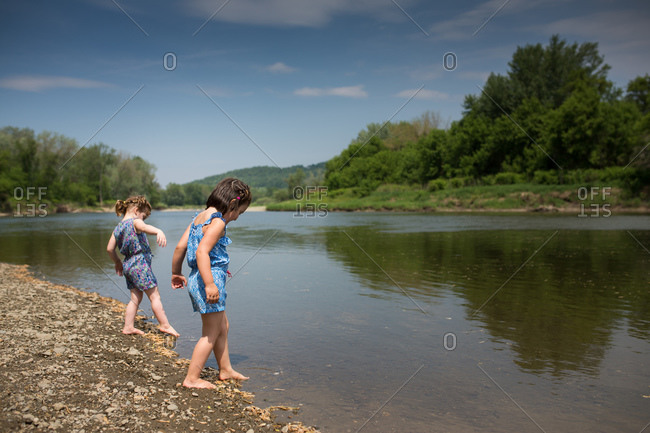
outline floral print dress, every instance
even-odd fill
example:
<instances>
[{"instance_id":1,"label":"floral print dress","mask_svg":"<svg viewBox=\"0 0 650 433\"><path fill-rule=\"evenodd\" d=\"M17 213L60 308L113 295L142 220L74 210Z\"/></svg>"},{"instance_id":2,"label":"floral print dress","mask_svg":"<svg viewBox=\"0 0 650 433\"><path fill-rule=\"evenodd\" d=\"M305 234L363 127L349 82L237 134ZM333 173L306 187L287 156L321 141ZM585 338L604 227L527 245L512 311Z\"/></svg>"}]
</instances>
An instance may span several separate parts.
<instances>
[{"instance_id":1,"label":"floral print dress","mask_svg":"<svg viewBox=\"0 0 650 433\"><path fill-rule=\"evenodd\" d=\"M124 257L123 264L123 274L126 279L128 290L136 289L144 291L157 287L157 280L152 270L151 265L153 255L146 234L142 232L138 233L134 226L134 219L128 219L120 222L115 229L113 233L116 239L119 250Z\"/></svg>"}]
</instances>

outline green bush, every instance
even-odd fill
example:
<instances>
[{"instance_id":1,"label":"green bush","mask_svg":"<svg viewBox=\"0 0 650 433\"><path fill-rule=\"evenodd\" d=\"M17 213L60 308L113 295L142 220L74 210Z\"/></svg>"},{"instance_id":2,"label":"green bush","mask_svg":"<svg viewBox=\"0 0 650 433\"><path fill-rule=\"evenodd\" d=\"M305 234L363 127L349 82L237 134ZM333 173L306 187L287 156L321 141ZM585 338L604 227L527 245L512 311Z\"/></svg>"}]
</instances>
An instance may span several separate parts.
<instances>
[{"instance_id":1,"label":"green bush","mask_svg":"<svg viewBox=\"0 0 650 433\"><path fill-rule=\"evenodd\" d=\"M548 170L544 171L542 170L538 170L534 172L533 183L537 184L548 185L557 185L559 182L557 171L553 170Z\"/></svg>"},{"instance_id":2,"label":"green bush","mask_svg":"<svg viewBox=\"0 0 650 433\"><path fill-rule=\"evenodd\" d=\"M471 177L456 177L454 178L449 179L448 185L452 188L461 188L467 186L477 186L477 180Z\"/></svg>"},{"instance_id":3,"label":"green bush","mask_svg":"<svg viewBox=\"0 0 650 433\"><path fill-rule=\"evenodd\" d=\"M494 177L494 183L498 185L508 185L525 183L526 179L525 179L524 175L518 173L508 172L501 173L497 173Z\"/></svg>"},{"instance_id":4,"label":"green bush","mask_svg":"<svg viewBox=\"0 0 650 433\"><path fill-rule=\"evenodd\" d=\"M437 178L439 179L434 179L428 182L428 183L427 187L428 191L433 192L446 189L447 183L444 179Z\"/></svg>"}]
</instances>

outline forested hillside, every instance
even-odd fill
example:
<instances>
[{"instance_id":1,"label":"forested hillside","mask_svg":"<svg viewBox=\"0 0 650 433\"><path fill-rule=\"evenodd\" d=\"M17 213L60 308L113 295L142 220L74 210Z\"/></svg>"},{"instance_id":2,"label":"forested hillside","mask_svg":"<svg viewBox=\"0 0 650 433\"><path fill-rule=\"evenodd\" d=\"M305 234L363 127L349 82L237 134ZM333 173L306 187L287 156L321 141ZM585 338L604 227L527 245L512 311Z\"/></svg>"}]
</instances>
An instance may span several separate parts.
<instances>
[{"instance_id":1,"label":"forested hillside","mask_svg":"<svg viewBox=\"0 0 650 433\"><path fill-rule=\"evenodd\" d=\"M166 204L172 206L190 205L195 206L204 204L209 194L217 183L222 179L228 177L233 177L241 179L251 187L254 199L254 204L265 204L271 201L284 200L290 197L290 189L294 186L302 184L318 185L322 180L325 169L325 162L308 166L297 165L285 168L281 168L270 166L259 166L229 171L184 184L170 183L163 193L163 199Z\"/></svg>"}]
</instances>

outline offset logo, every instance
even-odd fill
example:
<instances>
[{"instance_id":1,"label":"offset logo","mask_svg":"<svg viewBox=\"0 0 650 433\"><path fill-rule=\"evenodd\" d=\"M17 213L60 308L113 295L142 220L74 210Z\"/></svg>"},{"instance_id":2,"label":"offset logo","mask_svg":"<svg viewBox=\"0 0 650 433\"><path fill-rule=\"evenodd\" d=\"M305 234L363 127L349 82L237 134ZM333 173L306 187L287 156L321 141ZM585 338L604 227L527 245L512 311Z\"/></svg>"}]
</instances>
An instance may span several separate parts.
<instances>
[{"instance_id":1,"label":"offset logo","mask_svg":"<svg viewBox=\"0 0 650 433\"><path fill-rule=\"evenodd\" d=\"M595 199L600 197L603 202L605 202L611 193L611 187L581 187L577 189L578 199L583 203L580 203L580 212L577 217L607 217L611 216L610 203L590 203ZM590 202L589 206L584 205L587 200Z\"/></svg>"},{"instance_id":2,"label":"offset logo","mask_svg":"<svg viewBox=\"0 0 650 433\"><path fill-rule=\"evenodd\" d=\"M455 334L451 332L449 332L444 334L443 339L443 345L446 351L452 351L456 349L457 345L457 338Z\"/></svg>"},{"instance_id":3,"label":"offset logo","mask_svg":"<svg viewBox=\"0 0 650 433\"><path fill-rule=\"evenodd\" d=\"M452 52L448 52L443 55L443 68L448 71L454 71L456 68L458 63L456 54Z\"/></svg>"},{"instance_id":4,"label":"offset logo","mask_svg":"<svg viewBox=\"0 0 650 433\"><path fill-rule=\"evenodd\" d=\"M47 204L41 203L47 192L47 187L37 187L30 186L26 187L16 187L13 192L14 198L17 202L14 217L44 217L48 215L47 208Z\"/></svg>"},{"instance_id":5,"label":"offset logo","mask_svg":"<svg viewBox=\"0 0 650 433\"><path fill-rule=\"evenodd\" d=\"M296 211L293 216L296 217L326 217L328 213L327 204L323 200L327 195L327 187L323 186L307 186L305 187L299 186L294 188L292 194L295 201L296 199Z\"/></svg>"},{"instance_id":6,"label":"offset logo","mask_svg":"<svg viewBox=\"0 0 650 433\"><path fill-rule=\"evenodd\" d=\"M169 71L173 71L176 69L177 63L177 59L176 54L172 52L167 52L163 57L163 66L165 70Z\"/></svg>"}]
</instances>

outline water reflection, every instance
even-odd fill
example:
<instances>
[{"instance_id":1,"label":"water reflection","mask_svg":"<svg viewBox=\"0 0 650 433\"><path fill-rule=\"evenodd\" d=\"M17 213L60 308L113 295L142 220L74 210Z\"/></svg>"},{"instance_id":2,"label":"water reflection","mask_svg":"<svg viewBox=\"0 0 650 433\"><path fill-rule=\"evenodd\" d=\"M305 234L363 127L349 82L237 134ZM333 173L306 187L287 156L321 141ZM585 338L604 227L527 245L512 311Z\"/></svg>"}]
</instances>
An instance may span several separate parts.
<instances>
[{"instance_id":1,"label":"water reflection","mask_svg":"<svg viewBox=\"0 0 650 433\"><path fill-rule=\"evenodd\" d=\"M630 335L647 340L649 325L647 314L650 303L650 293L647 289L650 259L625 231L561 231L555 234L549 231L487 231L384 233L378 235L376 230L362 226L345 228L345 232L333 229L323 230L326 247L331 256L360 278L363 285L373 290L373 295L387 299L403 296L402 289L419 302L426 302L453 292L464 300L466 320L480 322L496 341L507 343L515 353L515 362L522 370L536 374L547 373L557 377L571 370L597 376L600 363L610 343L613 330L627 325ZM640 232L638 236L647 241L648 233ZM429 306L430 313L435 314L435 306Z\"/></svg>"}]
</instances>

